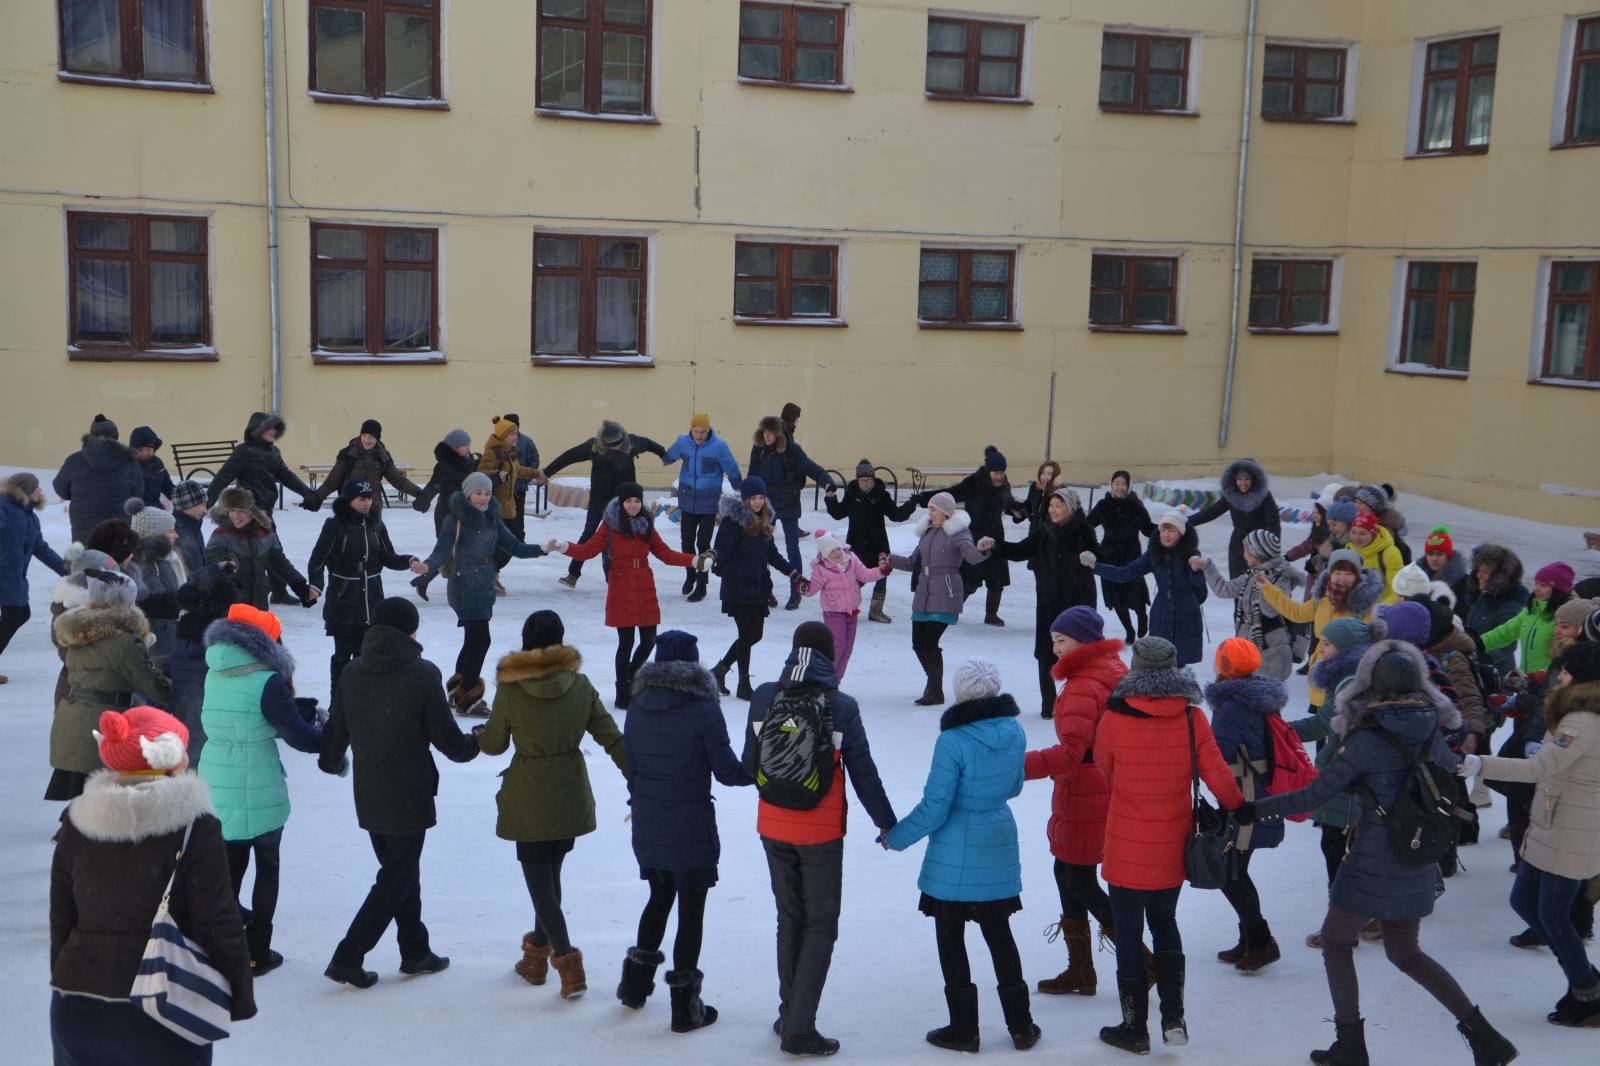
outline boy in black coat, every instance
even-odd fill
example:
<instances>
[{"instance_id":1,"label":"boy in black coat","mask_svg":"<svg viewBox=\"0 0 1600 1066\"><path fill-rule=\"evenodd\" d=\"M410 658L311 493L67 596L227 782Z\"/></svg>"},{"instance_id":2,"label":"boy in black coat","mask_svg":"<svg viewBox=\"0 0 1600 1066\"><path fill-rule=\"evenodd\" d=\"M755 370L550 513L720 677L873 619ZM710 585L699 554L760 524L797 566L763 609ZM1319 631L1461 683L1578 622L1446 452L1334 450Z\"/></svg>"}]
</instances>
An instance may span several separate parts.
<instances>
[{"instance_id":1,"label":"boy in black coat","mask_svg":"<svg viewBox=\"0 0 1600 1066\"><path fill-rule=\"evenodd\" d=\"M139 426L132 431L129 444L145 476L145 486L142 497L147 505L160 506L163 497L172 501L175 485L162 460L155 454L162 446L163 442L150 426Z\"/></svg>"},{"instance_id":2,"label":"boy in black coat","mask_svg":"<svg viewBox=\"0 0 1600 1066\"><path fill-rule=\"evenodd\" d=\"M665 465L667 452L661 444L645 437L628 433L619 423L606 420L595 437L560 453L543 471L548 479L569 466L582 462L591 463L590 499L583 531L574 543L585 541L598 529L607 505L615 498L619 485L638 482L635 458L642 452L654 453ZM560 580L569 587L575 587L584 565L581 560L573 559L568 565L568 574Z\"/></svg>"},{"instance_id":3,"label":"boy in black coat","mask_svg":"<svg viewBox=\"0 0 1600 1066\"><path fill-rule=\"evenodd\" d=\"M838 497L837 488L831 484L825 488L825 506L831 518L849 520L845 540L859 559L874 560L890 551L885 521L904 522L916 512L917 502L909 498L904 505L896 504L869 460L863 459L857 463L854 481L846 485L842 503ZM888 581L885 577L875 584L868 615L868 621L887 623L892 619L883 611Z\"/></svg>"}]
</instances>

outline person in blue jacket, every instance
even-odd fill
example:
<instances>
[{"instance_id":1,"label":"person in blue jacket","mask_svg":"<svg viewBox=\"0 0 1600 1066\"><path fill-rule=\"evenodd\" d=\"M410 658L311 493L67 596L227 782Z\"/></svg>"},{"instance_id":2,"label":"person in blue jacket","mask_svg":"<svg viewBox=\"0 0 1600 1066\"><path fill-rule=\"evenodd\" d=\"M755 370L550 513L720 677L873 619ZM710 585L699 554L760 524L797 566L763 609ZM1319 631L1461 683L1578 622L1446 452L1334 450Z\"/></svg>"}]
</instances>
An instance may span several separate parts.
<instances>
[{"instance_id":1,"label":"person in blue jacket","mask_svg":"<svg viewBox=\"0 0 1600 1066\"><path fill-rule=\"evenodd\" d=\"M1181 505L1165 514L1157 524L1158 536L1150 541L1145 552L1128 564L1120 566L1098 561L1094 553L1086 551L1080 554L1080 562L1104 579L1123 583L1141 580L1145 574L1154 575L1158 593L1150 611L1149 634L1168 640L1177 648L1179 667L1198 663L1203 659L1204 629L1201 607L1208 595L1207 582L1203 572L1204 560L1199 554L1197 533L1188 525L1188 508Z\"/></svg>"},{"instance_id":2,"label":"person in blue jacket","mask_svg":"<svg viewBox=\"0 0 1600 1066\"><path fill-rule=\"evenodd\" d=\"M666 452L664 463L682 462L678 485L678 517L681 533L681 549L687 553L699 555L709 550L718 519L718 510L724 476L734 492L739 491L741 483L740 471L730 448L713 430L709 414L697 413L692 418L689 432L679 436ZM693 602L699 602L707 596L708 574L688 566L682 592Z\"/></svg>"},{"instance_id":3,"label":"person in blue jacket","mask_svg":"<svg viewBox=\"0 0 1600 1066\"><path fill-rule=\"evenodd\" d=\"M0 481L0 653L4 652L11 638L30 617L28 571L31 560L36 559L59 576L67 573L67 565L44 540L36 511L45 504L37 476L26 472L18 472ZM0 684L6 683L6 678L0 674Z\"/></svg>"},{"instance_id":4,"label":"person in blue jacket","mask_svg":"<svg viewBox=\"0 0 1600 1066\"><path fill-rule=\"evenodd\" d=\"M826 471L808 457L798 444L789 438L780 419L770 416L762 419L754 435L747 475L760 477L767 486L774 514L784 531L786 556L791 567L798 572L801 568L799 519L801 512L801 494L808 477L825 489L835 486ZM784 609L797 610L801 600L801 592L792 590Z\"/></svg>"},{"instance_id":5,"label":"person in blue jacket","mask_svg":"<svg viewBox=\"0 0 1600 1066\"><path fill-rule=\"evenodd\" d=\"M956 702L944 711L921 803L880 838L889 849L901 852L926 836L929 840L918 881L921 913L933 918L950 1024L927 1033L926 1040L937 1047L972 1053L979 1051L978 1002L964 940L966 922L976 922L991 953L1006 1025L1018 1050L1030 1049L1042 1034L1032 1018L1018 950L1009 925L1009 916L1020 910L1021 873L1016 823L1007 804L1022 792L1027 742L1013 697L1002 693L998 666L976 657L961 664L953 679Z\"/></svg>"},{"instance_id":6,"label":"person in blue jacket","mask_svg":"<svg viewBox=\"0 0 1600 1066\"><path fill-rule=\"evenodd\" d=\"M130 434L129 444L145 477L144 492L140 495L146 504L159 507L163 496L171 502L175 485L162 460L156 453L164 445L161 439L150 426L138 426Z\"/></svg>"}]
</instances>

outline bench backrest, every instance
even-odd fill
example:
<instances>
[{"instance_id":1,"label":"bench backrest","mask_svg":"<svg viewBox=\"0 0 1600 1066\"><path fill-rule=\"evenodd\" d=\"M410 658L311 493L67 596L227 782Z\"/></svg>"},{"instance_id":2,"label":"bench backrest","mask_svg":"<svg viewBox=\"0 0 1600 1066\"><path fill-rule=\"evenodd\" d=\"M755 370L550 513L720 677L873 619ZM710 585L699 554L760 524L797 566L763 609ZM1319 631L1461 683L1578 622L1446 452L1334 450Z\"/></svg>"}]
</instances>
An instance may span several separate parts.
<instances>
[{"instance_id":1,"label":"bench backrest","mask_svg":"<svg viewBox=\"0 0 1600 1066\"><path fill-rule=\"evenodd\" d=\"M231 455L238 442L231 440L175 443L170 446L179 480L186 480L202 474L212 478L216 477L216 472Z\"/></svg>"}]
</instances>

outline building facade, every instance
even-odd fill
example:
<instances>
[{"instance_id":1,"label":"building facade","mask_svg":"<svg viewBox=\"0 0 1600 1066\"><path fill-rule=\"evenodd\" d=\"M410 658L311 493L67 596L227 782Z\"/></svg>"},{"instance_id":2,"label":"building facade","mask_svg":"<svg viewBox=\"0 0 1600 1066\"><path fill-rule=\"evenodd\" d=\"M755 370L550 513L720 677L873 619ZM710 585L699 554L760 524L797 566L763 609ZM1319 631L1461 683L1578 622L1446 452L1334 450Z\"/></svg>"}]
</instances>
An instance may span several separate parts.
<instances>
[{"instance_id":1,"label":"building facade","mask_svg":"<svg viewBox=\"0 0 1600 1066\"><path fill-rule=\"evenodd\" d=\"M639 0L276 0L272 23L281 396L290 462L328 462L366 417L379 417L396 457L424 465L436 439L459 424L481 441L494 415L514 410L548 454L585 438L606 417L667 440L703 409L738 450L762 415L800 403L800 440L827 467L976 464L986 443L998 443L1021 472L1050 453L1073 479L1198 477L1243 454L1287 475L1332 469L1473 506L1560 522L1593 523L1600 508L1600 211L1600 14L1557 0L1482 0L1260 0L1254 37L1247 37L1250 0L964 0L960 5ZM27 466L57 464L98 410L176 441L232 438L274 395L263 29L259 8L210 0L58 0L14 6L1 39L0 273L10 416L0 422L0 457ZM1234 252L1243 129L1249 130L1240 255ZM1236 349L1225 444L1219 444L1230 351Z\"/></svg>"}]
</instances>

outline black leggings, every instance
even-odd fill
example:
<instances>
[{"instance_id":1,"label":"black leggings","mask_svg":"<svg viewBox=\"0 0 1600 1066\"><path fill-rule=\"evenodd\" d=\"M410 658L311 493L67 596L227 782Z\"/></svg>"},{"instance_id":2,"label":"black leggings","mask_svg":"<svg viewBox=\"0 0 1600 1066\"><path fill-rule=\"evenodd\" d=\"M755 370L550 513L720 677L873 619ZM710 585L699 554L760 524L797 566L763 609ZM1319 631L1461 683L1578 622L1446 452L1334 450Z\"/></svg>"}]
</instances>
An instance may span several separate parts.
<instances>
[{"instance_id":1,"label":"black leggings","mask_svg":"<svg viewBox=\"0 0 1600 1066\"><path fill-rule=\"evenodd\" d=\"M647 661L655 644L657 625L637 627L638 647L634 650L636 627L621 627L617 628L618 646L614 661L616 682L619 686L629 684L635 672Z\"/></svg>"},{"instance_id":2,"label":"black leggings","mask_svg":"<svg viewBox=\"0 0 1600 1066\"><path fill-rule=\"evenodd\" d=\"M948 624L933 621L912 621L912 647L928 678L942 685L943 669L943 658L940 642Z\"/></svg>"},{"instance_id":3,"label":"black leggings","mask_svg":"<svg viewBox=\"0 0 1600 1066\"><path fill-rule=\"evenodd\" d=\"M1063 919L1086 920L1091 914L1104 929L1110 930L1114 926L1109 900L1097 877L1095 865L1068 864L1058 859L1054 863L1054 873Z\"/></svg>"},{"instance_id":4,"label":"black leggings","mask_svg":"<svg viewBox=\"0 0 1600 1066\"><path fill-rule=\"evenodd\" d=\"M1143 604L1131 609L1132 613L1137 620L1137 630L1130 617L1130 607L1122 606L1116 606L1115 612L1126 633L1139 637L1147 635L1148 626L1147 607Z\"/></svg>"},{"instance_id":5,"label":"black leggings","mask_svg":"<svg viewBox=\"0 0 1600 1066\"><path fill-rule=\"evenodd\" d=\"M1437 1000L1459 1021L1464 1021L1473 1011L1473 1004L1448 971L1420 949L1418 938L1420 919L1384 920L1382 926L1384 951L1391 964L1420 985ZM1335 1022L1353 1025L1360 1020L1358 980L1353 955L1361 931L1369 922L1369 918L1330 904L1321 932L1325 970L1333 1004Z\"/></svg>"},{"instance_id":6,"label":"black leggings","mask_svg":"<svg viewBox=\"0 0 1600 1066\"><path fill-rule=\"evenodd\" d=\"M275 912L279 895L282 828L251 839L224 842L234 896L239 900L241 887L253 853L257 861L250 907L251 917L246 929L246 939L253 961L264 961L271 942Z\"/></svg>"},{"instance_id":7,"label":"black leggings","mask_svg":"<svg viewBox=\"0 0 1600 1066\"><path fill-rule=\"evenodd\" d=\"M960 917L940 916L935 918L936 941L940 965L946 987L953 988L972 984L972 976L964 938L966 920ZM1023 983L1023 973L1019 952L1006 917L998 916L976 922L991 954L997 985L1002 988Z\"/></svg>"},{"instance_id":8,"label":"black leggings","mask_svg":"<svg viewBox=\"0 0 1600 1066\"><path fill-rule=\"evenodd\" d=\"M1037 659L1039 687L1041 698L1041 710L1053 713L1053 707L1057 695L1057 691L1052 673L1055 660Z\"/></svg>"},{"instance_id":9,"label":"black leggings","mask_svg":"<svg viewBox=\"0 0 1600 1066\"><path fill-rule=\"evenodd\" d=\"M1236 875L1224 884L1221 891L1236 913L1244 930L1254 935L1264 937L1267 932L1267 924L1262 914L1259 893L1248 873L1249 863L1253 853L1248 851L1238 853Z\"/></svg>"},{"instance_id":10,"label":"black leggings","mask_svg":"<svg viewBox=\"0 0 1600 1066\"><path fill-rule=\"evenodd\" d=\"M31 609L29 605L14 605L0 606L0 652L3 652L16 632L31 618Z\"/></svg>"},{"instance_id":11,"label":"black leggings","mask_svg":"<svg viewBox=\"0 0 1600 1066\"><path fill-rule=\"evenodd\" d=\"M366 627L348 626L340 626L330 633L334 642L334 650L330 659L331 693L336 693L339 679L344 667L359 655L366 632Z\"/></svg>"},{"instance_id":12,"label":"black leggings","mask_svg":"<svg viewBox=\"0 0 1600 1066\"><path fill-rule=\"evenodd\" d=\"M710 549L718 519L716 514L691 514L680 511L681 549L685 553L702 554ZM686 568L686 573L692 576L698 572L692 566Z\"/></svg>"},{"instance_id":13,"label":"black leggings","mask_svg":"<svg viewBox=\"0 0 1600 1066\"><path fill-rule=\"evenodd\" d=\"M664 939L668 919L676 901L678 913L678 923L673 950L673 969L678 970L692 970L697 968L703 940L703 926L708 887L681 887L670 873L651 871L646 879L651 893L640 917L636 941L637 946L646 950L658 950Z\"/></svg>"},{"instance_id":14,"label":"black leggings","mask_svg":"<svg viewBox=\"0 0 1600 1066\"><path fill-rule=\"evenodd\" d=\"M568 955L572 949L567 926L561 907L562 896L561 873L564 855L559 855L549 861L537 861L521 860L525 881L535 912L535 926L533 932L533 944L540 946L548 945L555 956Z\"/></svg>"},{"instance_id":15,"label":"black leggings","mask_svg":"<svg viewBox=\"0 0 1600 1066\"><path fill-rule=\"evenodd\" d=\"M461 678L461 687L466 688L476 684L481 678L482 667L491 645L490 624L488 619L483 620L463 621L459 624L464 632L464 642L456 661L455 671Z\"/></svg>"},{"instance_id":16,"label":"black leggings","mask_svg":"<svg viewBox=\"0 0 1600 1066\"><path fill-rule=\"evenodd\" d=\"M729 610L736 625L737 633L735 640L719 665L725 668L736 663L740 678L748 679L750 674L750 658L753 647L763 638L766 613L766 607L735 606Z\"/></svg>"},{"instance_id":17,"label":"black leggings","mask_svg":"<svg viewBox=\"0 0 1600 1066\"><path fill-rule=\"evenodd\" d=\"M1326 867L1328 884L1332 885L1345 856L1347 843L1347 829L1319 823L1318 827L1321 833L1320 844Z\"/></svg>"}]
</instances>

